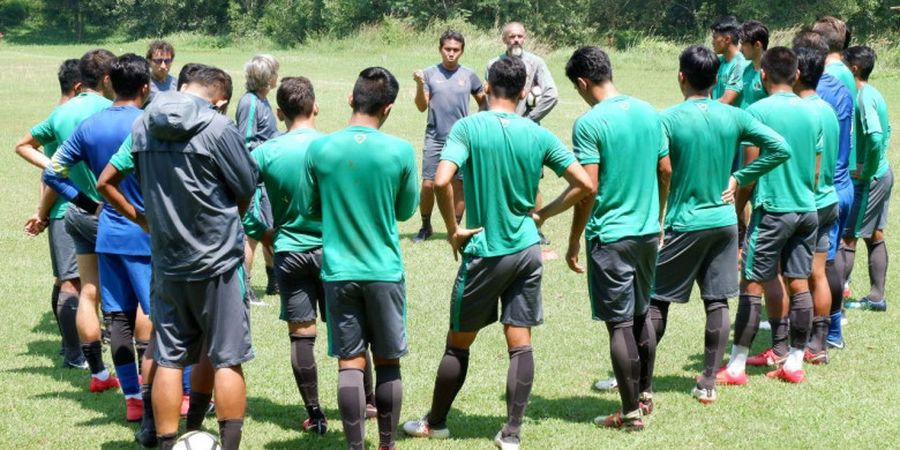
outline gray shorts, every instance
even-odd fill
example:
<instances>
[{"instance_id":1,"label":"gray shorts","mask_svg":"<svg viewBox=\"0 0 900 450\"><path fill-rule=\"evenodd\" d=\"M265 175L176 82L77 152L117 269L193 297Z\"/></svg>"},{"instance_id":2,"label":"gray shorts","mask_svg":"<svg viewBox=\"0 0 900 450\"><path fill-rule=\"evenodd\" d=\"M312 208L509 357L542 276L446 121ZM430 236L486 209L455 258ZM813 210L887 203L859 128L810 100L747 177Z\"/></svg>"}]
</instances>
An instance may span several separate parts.
<instances>
[{"instance_id":1,"label":"gray shorts","mask_svg":"<svg viewBox=\"0 0 900 450\"><path fill-rule=\"evenodd\" d=\"M737 225L716 228L686 232L666 231L663 245L659 252L656 270L654 300L681 303L685 303L689 300L695 279L700 288L701 298L705 300L716 300L732 298L739 294L738 271L738 232Z\"/></svg>"},{"instance_id":2,"label":"gray shorts","mask_svg":"<svg viewBox=\"0 0 900 450\"><path fill-rule=\"evenodd\" d=\"M65 228L65 219L50 219L47 227L50 252L51 264L54 277L61 281L78 279L79 275L77 269L75 243Z\"/></svg>"},{"instance_id":3,"label":"gray shorts","mask_svg":"<svg viewBox=\"0 0 900 450\"><path fill-rule=\"evenodd\" d=\"M536 244L513 254L491 257L465 256L459 269L451 296L450 321L450 329L459 332L469 332L476 331L498 321L498 298L500 307L499 320L502 324L520 327L533 327L543 323L543 316L541 298L541 282L543 267L540 246Z\"/></svg>"},{"instance_id":4,"label":"gray shorts","mask_svg":"<svg viewBox=\"0 0 900 450\"><path fill-rule=\"evenodd\" d=\"M265 188L264 187L261 189L261 193L259 202L259 206L262 220L266 223L264 224L271 228L274 226L274 220L273 216L271 203L268 196Z\"/></svg>"},{"instance_id":5,"label":"gray shorts","mask_svg":"<svg viewBox=\"0 0 900 450\"><path fill-rule=\"evenodd\" d=\"M362 355L370 347L374 356L387 359L399 358L408 352L408 343L406 329L406 299L404 282L358 281L323 282L328 313L326 314L329 349L329 355L344 359Z\"/></svg>"},{"instance_id":6,"label":"gray shorts","mask_svg":"<svg viewBox=\"0 0 900 450\"><path fill-rule=\"evenodd\" d=\"M855 190L854 201L845 231L845 236L866 239L871 238L875 230L883 230L887 224L890 199L894 177L890 168L883 176L870 182L868 186L856 185Z\"/></svg>"},{"instance_id":7,"label":"gray shorts","mask_svg":"<svg viewBox=\"0 0 900 450\"><path fill-rule=\"evenodd\" d=\"M818 226L816 238L815 249L815 253L827 253L831 245L830 239L833 229L839 218L839 207L837 202L835 204L821 208L817 212L818 222Z\"/></svg>"},{"instance_id":8,"label":"gray shorts","mask_svg":"<svg viewBox=\"0 0 900 450\"><path fill-rule=\"evenodd\" d=\"M657 261L658 235L652 235L628 237L611 243L602 243L597 239L589 240L587 260L588 283L593 319L609 322L625 322L646 314L649 306L651 290Z\"/></svg>"},{"instance_id":9,"label":"gray shorts","mask_svg":"<svg viewBox=\"0 0 900 450\"><path fill-rule=\"evenodd\" d=\"M97 237L98 219L96 215L88 213L74 205L70 205L65 216L65 230L71 237L74 242L76 255L87 255L96 253L95 249Z\"/></svg>"},{"instance_id":10,"label":"gray shorts","mask_svg":"<svg viewBox=\"0 0 900 450\"><path fill-rule=\"evenodd\" d=\"M426 138L423 147L422 174L422 179L425 180L433 181L435 178L437 167L440 162L440 157L444 146L444 142L439 142ZM462 180L462 171L458 170L454 179Z\"/></svg>"},{"instance_id":11,"label":"gray shorts","mask_svg":"<svg viewBox=\"0 0 900 450\"><path fill-rule=\"evenodd\" d=\"M795 213L778 213L768 212L760 207L753 210L747 236L747 241L744 247L742 273L745 279L752 281L768 281L776 277L780 265L783 275L788 278L803 279L808 278L812 269L812 264L818 229L817 212Z\"/></svg>"},{"instance_id":12,"label":"gray shorts","mask_svg":"<svg viewBox=\"0 0 900 450\"><path fill-rule=\"evenodd\" d=\"M243 267L240 263L236 268L209 279L197 281L169 280L162 277L155 277L152 318L156 339L155 359L162 367L181 368L197 363L205 343L209 358L215 368L234 367L254 358L250 329L249 306L244 300L244 282Z\"/></svg>"},{"instance_id":13,"label":"gray shorts","mask_svg":"<svg viewBox=\"0 0 900 450\"><path fill-rule=\"evenodd\" d=\"M319 248L305 252L279 252L274 254L274 268L281 299L281 308L280 319L286 321L295 323L313 321L317 318L317 306L324 316L325 307L323 286L320 277L322 254L323 249Z\"/></svg>"}]
</instances>

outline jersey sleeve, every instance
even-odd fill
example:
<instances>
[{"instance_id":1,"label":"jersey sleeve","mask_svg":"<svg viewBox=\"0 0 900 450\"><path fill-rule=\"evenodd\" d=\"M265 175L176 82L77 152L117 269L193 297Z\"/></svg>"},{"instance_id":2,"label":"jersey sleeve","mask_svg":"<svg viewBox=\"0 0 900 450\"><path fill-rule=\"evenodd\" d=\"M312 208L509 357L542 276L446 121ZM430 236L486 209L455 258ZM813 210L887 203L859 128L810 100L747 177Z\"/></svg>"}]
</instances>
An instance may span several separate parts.
<instances>
[{"instance_id":1,"label":"jersey sleeve","mask_svg":"<svg viewBox=\"0 0 900 450\"><path fill-rule=\"evenodd\" d=\"M410 218L415 212L418 206L420 196L419 191L420 185L417 174L415 152L411 145L406 142L407 150L407 156L404 162L404 166L401 172L401 178L398 192L395 204L395 213L397 220L404 221Z\"/></svg>"},{"instance_id":2,"label":"jersey sleeve","mask_svg":"<svg viewBox=\"0 0 900 450\"><path fill-rule=\"evenodd\" d=\"M884 133L878 113L876 104L871 97L864 96L866 87L860 93L859 109L860 119L860 123L862 130L865 148L864 163L861 175L861 179L866 180L871 179L875 174L878 168L882 155L883 139Z\"/></svg>"},{"instance_id":3,"label":"jersey sleeve","mask_svg":"<svg viewBox=\"0 0 900 450\"><path fill-rule=\"evenodd\" d=\"M584 118L580 118L575 123L573 127L572 138L574 154L579 163L583 165L594 164L601 164L601 159L600 146L602 145L596 131L587 125Z\"/></svg>"},{"instance_id":4,"label":"jersey sleeve","mask_svg":"<svg viewBox=\"0 0 900 450\"><path fill-rule=\"evenodd\" d=\"M557 176L561 176L566 170L575 160L574 156L558 137L548 130L541 128L542 134L542 139L544 142L545 154L543 164L553 170Z\"/></svg>"},{"instance_id":5,"label":"jersey sleeve","mask_svg":"<svg viewBox=\"0 0 900 450\"><path fill-rule=\"evenodd\" d=\"M229 124L224 130L217 150L214 154L223 182L233 194L238 204L248 204L255 192L258 178L258 171L255 163L242 144L241 138L233 125Z\"/></svg>"},{"instance_id":6,"label":"jersey sleeve","mask_svg":"<svg viewBox=\"0 0 900 450\"><path fill-rule=\"evenodd\" d=\"M728 73L728 77L725 83L725 90L730 90L739 93L741 93L743 89L743 69L747 66L744 64L735 64L731 71Z\"/></svg>"},{"instance_id":7,"label":"jersey sleeve","mask_svg":"<svg viewBox=\"0 0 900 450\"><path fill-rule=\"evenodd\" d=\"M733 174L740 185L744 186L753 182L790 158L790 147L783 137L748 113L741 110L736 110L738 124L741 130L740 139L760 147L760 156L749 164Z\"/></svg>"},{"instance_id":8,"label":"jersey sleeve","mask_svg":"<svg viewBox=\"0 0 900 450\"><path fill-rule=\"evenodd\" d=\"M669 155L669 141L668 136L661 122L660 125L660 137L658 155L658 159L662 159Z\"/></svg>"},{"instance_id":9,"label":"jersey sleeve","mask_svg":"<svg viewBox=\"0 0 900 450\"><path fill-rule=\"evenodd\" d=\"M80 126L57 150L51 159L51 164L43 171L43 181L68 201L74 200L80 192L79 188L69 178L69 169L83 160L83 132Z\"/></svg>"},{"instance_id":10,"label":"jersey sleeve","mask_svg":"<svg viewBox=\"0 0 900 450\"><path fill-rule=\"evenodd\" d=\"M471 88L470 93L474 95L481 93L484 89L482 81L477 75L474 71L471 71L469 75Z\"/></svg>"},{"instance_id":11,"label":"jersey sleeve","mask_svg":"<svg viewBox=\"0 0 900 450\"><path fill-rule=\"evenodd\" d=\"M465 122L460 120L453 125L441 154L441 160L447 160L453 162L458 167L463 167L469 156L467 131Z\"/></svg>"},{"instance_id":12,"label":"jersey sleeve","mask_svg":"<svg viewBox=\"0 0 900 450\"><path fill-rule=\"evenodd\" d=\"M117 151L110 159L109 163L124 175L127 175L133 173L135 168L133 156L131 152L132 148L132 136L130 133L123 142Z\"/></svg>"},{"instance_id":13,"label":"jersey sleeve","mask_svg":"<svg viewBox=\"0 0 900 450\"><path fill-rule=\"evenodd\" d=\"M55 134L53 133L53 129L50 123L49 118L39 123L31 128L30 132L33 138L34 138L44 146L55 142Z\"/></svg>"}]
</instances>

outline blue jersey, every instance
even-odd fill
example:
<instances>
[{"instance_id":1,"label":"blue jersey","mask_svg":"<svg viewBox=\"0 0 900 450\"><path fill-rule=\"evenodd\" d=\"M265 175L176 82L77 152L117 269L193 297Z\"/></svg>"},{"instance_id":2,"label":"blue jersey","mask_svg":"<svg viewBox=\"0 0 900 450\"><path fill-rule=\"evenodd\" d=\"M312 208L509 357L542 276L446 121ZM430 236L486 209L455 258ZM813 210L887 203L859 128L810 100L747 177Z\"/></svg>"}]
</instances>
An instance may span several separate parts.
<instances>
[{"instance_id":1,"label":"blue jersey","mask_svg":"<svg viewBox=\"0 0 900 450\"><path fill-rule=\"evenodd\" d=\"M134 121L142 114L141 110L132 106L114 106L99 112L82 122L71 136L61 145L53 156L51 164L44 172L44 181L66 199L71 201L81 192L68 176L69 168L81 162L85 163L94 176L94 183L126 138L130 135ZM129 255L150 256L149 236L138 226L121 215L110 204L104 204L99 220L96 247L96 252ZM143 199L134 175L128 175L119 183L119 188L140 213L144 212Z\"/></svg>"},{"instance_id":2,"label":"blue jersey","mask_svg":"<svg viewBox=\"0 0 900 450\"><path fill-rule=\"evenodd\" d=\"M854 119L854 100L851 93L841 81L828 73L823 73L815 93L833 107L838 118L840 134L838 152L834 176L834 186L838 189L845 189L853 187L850 175L850 167L852 128Z\"/></svg>"}]
</instances>

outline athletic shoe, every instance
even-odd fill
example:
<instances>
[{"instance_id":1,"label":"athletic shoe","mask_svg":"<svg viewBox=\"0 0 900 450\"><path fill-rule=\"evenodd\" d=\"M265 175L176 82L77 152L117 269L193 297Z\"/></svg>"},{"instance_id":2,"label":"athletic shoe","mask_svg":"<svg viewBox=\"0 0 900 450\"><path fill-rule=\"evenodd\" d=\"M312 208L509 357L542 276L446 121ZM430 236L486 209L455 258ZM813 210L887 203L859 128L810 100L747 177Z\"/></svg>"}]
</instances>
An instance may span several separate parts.
<instances>
[{"instance_id":1,"label":"athletic shoe","mask_svg":"<svg viewBox=\"0 0 900 450\"><path fill-rule=\"evenodd\" d=\"M746 372L742 372L741 374L737 375L732 375L727 369L727 367L722 367L717 373L715 383L718 385L746 385L748 381L747 377Z\"/></svg>"},{"instance_id":2,"label":"athletic shoe","mask_svg":"<svg viewBox=\"0 0 900 450\"><path fill-rule=\"evenodd\" d=\"M502 435L502 430L495 435L494 443L496 447L502 450L519 450L520 446L519 443L520 442L519 438L512 436L508 436L504 438Z\"/></svg>"},{"instance_id":3,"label":"athletic shoe","mask_svg":"<svg viewBox=\"0 0 900 450\"><path fill-rule=\"evenodd\" d=\"M417 233L415 237L411 240L415 243L424 241L430 238L433 234L433 229L430 227L422 227Z\"/></svg>"},{"instance_id":4,"label":"athletic shoe","mask_svg":"<svg viewBox=\"0 0 900 450\"><path fill-rule=\"evenodd\" d=\"M805 373L802 369L795 371L791 371L785 370L783 366L775 370L767 373L766 375L768 378L779 379L788 382L797 384L805 381Z\"/></svg>"},{"instance_id":5,"label":"athletic shoe","mask_svg":"<svg viewBox=\"0 0 900 450\"><path fill-rule=\"evenodd\" d=\"M599 380L593 385L593 389L599 391L604 392L616 390L618 389L618 383L615 377Z\"/></svg>"},{"instance_id":6,"label":"athletic shoe","mask_svg":"<svg viewBox=\"0 0 900 450\"><path fill-rule=\"evenodd\" d=\"M317 419L308 418L303 422L302 426L304 431L309 432L315 432L316 434L323 435L327 432L327 422L326 418L322 417Z\"/></svg>"},{"instance_id":7,"label":"athletic shoe","mask_svg":"<svg viewBox=\"0 0 900 450\"><path fill-rule=\"evenodd\" d=\"M83 356L74 360L65 360L63 364L65 368L86 370L90 368L85 358Z\"/></svg>"},{"instance_id":8,"label":"athletic shoe","mask_svg":"<svg viewBox=\"0 0 900 450\"><path fill-rule=\"evenodd\" d=\"M644 429L645 425L641 417L640 409L626 415L622 415L621 411L607 416L599 416L594 419L593 422L596 426L603 428L609 428L620 429L626 431L641 431Z\"/></svg>"},{"instance_id":9,"label":"athletic shoe","mask_svg":"<svg viewBox=\"0 0 900 450\"><path fill-rule=\"evenodd\" d=\"M705 389L695 386L692 390L692 397L696 398L701 404L709 404L714 403L717 399L717 394L715 388Z\"/></svg>"},{"instance_id":10,"label":"athletic shoe","mask_svg":"<svg viewBox=\"0 0 900 450\"><path fill-rule=\"evenodd\" d=\"M366 419L369 419L377 417L377 409L375 405L367 403L366 406L366 412L365 410Z\"/></svg>"},{"instance_id":11,"label":"athletic shoe","mask_svg":"<svg viewBox=\"0 0 900 450\"><path fill-rule=\"evenodd\" d=\"M548 246L551 243L549 239L540 231L538 231L539 236L540 240L540 245L544 246Z\"/></svg>"},{"instance_id":12,"label":"athletic shoe","mask_svg":"<svg viewBox=\"0 0 900 450\"><path fill-rule=\"evenodd\" d=\"M190 404L190 396L188 395L183 395L181 404L180 409L180 413L183 417L187 415L189 410Z\"/></svg>"},{"instance_id":13,"label":"athletic shoe","mask_svg":"<svg viewBox=\"0 0 900 450\"><path fill-rule=\"evenodd\" d=\"M280 293L274 274L267 277L267 283L265 291L266 295L276 295Z\"/></svg>"},{"instance_id":14,"label":"athletic shoe","mask_svg":"<svg viewBox=\"0 0 900 450\"><path fill-rule=\"evenodd\" d=\"M146 448L154 448L158 446L158 442L155 427L153 421L142 421L141 426L134 435L135 441Z\"/></svg>"},{"instance_id":15,"label":"athletic shoe","mask_svg":"<svg viewBox=\"0 0 900 450\"><path fill-rule=\"evenodd\" d=\"M450 437L449 428L435 429L430 427L427 421L427 416L421 419L404 423L403 429L406 434L413 437L426 437L434 439L445 439Z\"/></svg>"},{"instance_id":16,"label":"athletic shoe","mask_svg":"<svg viewBox=\"0 0 900 450\"><path fill-rule=\"evenodd\" d=\"M830 337L826 339L826 345L830 348L840 349L844 349L845 347L845 343L843 339L839 338L835 339Z\"/></svg>"},{"instance_id":17,"label":"athletic shoe","mask_svg":"<svg viewBox=\"0 0 900 450\"><path fill-rule=\"evenodd\" d=\"M758 327L759 330L771 331L771 324L767 321L769 320L761 320Z\"/></svg>"},{"instance_id":18,"label":"athletic shoe","mask_svg":"<svg viewBox=\"0 0 900 450\"><path fill-rule=\"evenodd\" d=\"M119 381L117 377L113 375L109 375L108 380L103 381L96 377L92 376L91 377L89 388L89 391L93 393L97 393L116 388L120 386Z\"/></svg>"},{"instance_id":19,"label":"athletic shoe","mask_svg":"<svg viewBox=\"0 0 900 450\"><path fill-rule=\"evenodd\" d=\"M854 300L846 299L843 304L844 309L862 309L864 304L868 300L865 298Z\"/></svg>"},{"instance_id":20,"label":"athletic shoe","mask_svg":"<svg viewBox=\"0 0 900 450\"><path fill-rule=\"evenodd\" d=\"M650 392L641 392L639 399L639 405L642 415L650 415L654 410L654 405L653 394Z\"/></svg>"},{"instance_id":21,"label":"athletic shoe","mask_svg":"<svg viewBox=\"0 0 900 450\"><path fill-rule=\"evenodd\" d=\"M135 422L140 421L143 417L143 400L135 398L126 398L126 420L129 422Z\"/></svg>"},{"instance_id":22,"label":"athletic shoe","mask_svg":"<svg viewBox=\"0 0 900 450\"><path fill-rule=\"evenodd\" d=\"M756 355L748 357L746 361L746 365L751 366L766 366L773 367L783 365L786 356L778 356L771 347L770 348Z\"/></svg>"},{"instance_id":23,"label":"athletic shoe","mask_svg":"<svg viewBox=\"0 0 900 450\"><path fill-rule=\"evenodd\" d=\"M804 350L804 361L811 364L818 365L825 364L829 363L827 351L824 350L817 353L812 353L808 348Z\"/></svg>"},{"instance_id":24,"label":"athletic shoe","mask_svg":"<svg viewBox=\"0 0 900 450\"><path fill-rule=\"evenodd\" d=\"M265 302L258 298L253 289L251 288L246 291L246 296L250 305L257 306L266 306Z\"/></svg>"},{"instance_id":25,"label":"athletic shoe","mask_svg":"<svg viewBox=\"0 0 900 450\"><path fill-rule=\"evenodd\" d=\"M843 292L842 296L844 300L851 298L852 294L849 284L850 283L845 283L843 288Z\"/></svg>"},{"instance_id":26,"label":"athletic shoe","mask_svg":"<svg viewBox=\"0 0 900 450\"><path fill-rule=\"evenodd\" d=\"M869 311L882 312L886 311L887 306L884 300L880 301L876 301L865 299L862 303L862 308Z\"/></svg>"}]
</instances>

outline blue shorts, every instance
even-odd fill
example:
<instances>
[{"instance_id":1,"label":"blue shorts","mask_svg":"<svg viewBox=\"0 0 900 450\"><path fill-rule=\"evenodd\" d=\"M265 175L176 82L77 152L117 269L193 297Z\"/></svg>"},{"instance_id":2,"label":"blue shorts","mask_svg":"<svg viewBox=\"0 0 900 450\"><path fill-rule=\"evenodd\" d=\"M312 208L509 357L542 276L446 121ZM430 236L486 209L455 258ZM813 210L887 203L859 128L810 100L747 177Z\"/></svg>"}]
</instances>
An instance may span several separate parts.
<instances>
[{"instance_id":1,"label":"blue shorts","mask_svg":"<svg viewBox=\"0 0 900 450\"><path fill-rule=\"evenodd\" d=\"M839 198L838 207L839 205L839 212L838 219L834 224L829 235L829 241L830 245L827 257L827 261L833 261L840 244L854 201L854 187L851 183L843 188L836 186L836 192Z\"/></svg>"},{"instance_id":2,"label":"blue shorts","mask_svg":"<svg viewBox=\"0 0 900 450\"><path fill-rule=\"evenodd\" d=\"M122 255L97 252L102 308L104 312L122 312L136 310L139 304L145 314L150 315L151 267L151 256Z\"/></svg>"}]
</instances>

